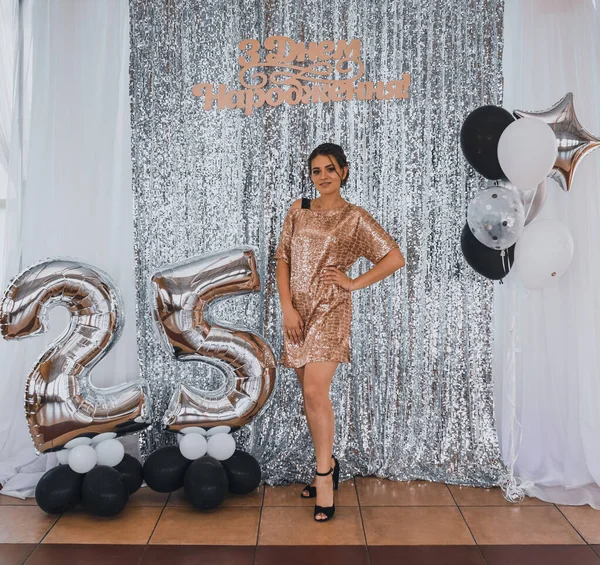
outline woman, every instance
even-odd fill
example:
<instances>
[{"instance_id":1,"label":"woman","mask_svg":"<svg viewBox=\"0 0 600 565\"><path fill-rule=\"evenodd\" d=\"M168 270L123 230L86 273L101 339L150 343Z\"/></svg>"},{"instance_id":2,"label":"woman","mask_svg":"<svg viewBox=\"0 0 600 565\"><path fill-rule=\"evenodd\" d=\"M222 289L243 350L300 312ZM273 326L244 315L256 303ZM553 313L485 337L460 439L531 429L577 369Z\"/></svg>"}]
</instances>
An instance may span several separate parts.
<instances>
[{"instance_id":1,"label":"woman","mask_svg":"<svg viewBox=\"0 0 600 565\"><path fill-rule=\"evenodd\" d=\"M336 144L322 144L313 151L308 161L311 178L320 196L314 200L300 199L293 203L284 222L281 238L275 257L277 261L276 276L283 316L284 340L282 365L295 368L302 390L308 425L313 439L317 461L316 478L301 494L305 498L316 496L315 521L326 521L334 515L333 490L338 488L339 465L332 453L334 434L334 413L329 397L329 390L338 363L350 363L350 336L352 309L351 293L381 280L404 266L405 260L395 241L363 208L350 204L341 197L341 188L348 180L348 164L343 149ZM361 255L375 264L370 270L353 280L345 274Z\"/></svg>"}]
</instances>

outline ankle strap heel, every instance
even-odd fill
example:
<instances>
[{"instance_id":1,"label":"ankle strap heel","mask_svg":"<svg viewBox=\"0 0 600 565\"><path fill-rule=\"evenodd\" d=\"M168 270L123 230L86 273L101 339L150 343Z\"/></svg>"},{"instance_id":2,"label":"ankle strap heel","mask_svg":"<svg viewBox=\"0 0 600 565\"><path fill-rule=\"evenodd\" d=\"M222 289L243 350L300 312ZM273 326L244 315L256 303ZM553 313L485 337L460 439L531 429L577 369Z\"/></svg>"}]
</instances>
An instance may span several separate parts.
<instances>
[{"instance_id":1,"label":"ankle strap heel","mask_svg":"<svg viewBox=\"0 0 600 565\"><path fill-rule=\"evenodd\" d=\"M308 483L302 490L300 494L300 498L315 498L317 494L317 490L316 487ZM334 486L334 490L338 490L340 469L339 462L336 457L332 453L332 458L334 462L334 471L333 476Z\"/></svg>"},{"instance_id":2,"label":"ankle strap heel","mask_svg":"<svg viewBox=\"0 0 600 565\"><path fill-rule=\"evenodd\" d=\"M324 507L315 505L314 510L314 520L318 522L323 522L327 521L332 518L335 512L335 503L331 507ZM324 473L320 473L316 470L316 475L321 476L327 476L331 474L335 476L334 469L332 466L328 471ZM317 514L324 514L326 518L322 519L317 519ZM335 477L334 479L333 479L335 484Z\"/></svg>"}]
</instances>

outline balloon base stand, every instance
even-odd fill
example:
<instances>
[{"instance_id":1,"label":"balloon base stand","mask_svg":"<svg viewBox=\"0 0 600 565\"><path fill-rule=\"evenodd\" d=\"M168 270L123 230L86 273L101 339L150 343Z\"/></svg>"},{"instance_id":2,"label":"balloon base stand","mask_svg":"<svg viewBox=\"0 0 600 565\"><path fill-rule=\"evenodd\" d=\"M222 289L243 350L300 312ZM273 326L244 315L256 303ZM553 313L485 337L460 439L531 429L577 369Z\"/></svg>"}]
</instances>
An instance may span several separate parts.
<instances>
[{"instance_id":1,"label":"balloon base stand","mask_svg":"<svg viewBox=\"0 0 600 565\"><path fill-rule=\"evenodd\" d=\"M45 512L51 514L60 514L72 509L79 505L92 515L104 517L111 517L120 513L126 506L130 495L137 491L142 484L142 465L138 460L129 454L125 454L121 462L113 467L106 465L97 465L93 467L86 473L79 473L75 471L67 464L61 464L51 469L44 474L36 486L35 497L39 507Z\"/></svg>"},{"instance_id":2,"label":"balloon base stand","mask_svg":"<svg viewBox=\"0 0 600 565\"><path fill-rule=\"evenodd\" d=\"M261 483L261 472L259 462L251 454L236 449L232 455L221 461L207 454L192 460L183 456L178 446L168 446L157 449L149 455L143 467L143 474L146 484L153 490L163 493L173 492L183 487L186 498L198 510L208 510L218 507L229 493L240 495L252 493Z\"/></svg>"}]
</instances>

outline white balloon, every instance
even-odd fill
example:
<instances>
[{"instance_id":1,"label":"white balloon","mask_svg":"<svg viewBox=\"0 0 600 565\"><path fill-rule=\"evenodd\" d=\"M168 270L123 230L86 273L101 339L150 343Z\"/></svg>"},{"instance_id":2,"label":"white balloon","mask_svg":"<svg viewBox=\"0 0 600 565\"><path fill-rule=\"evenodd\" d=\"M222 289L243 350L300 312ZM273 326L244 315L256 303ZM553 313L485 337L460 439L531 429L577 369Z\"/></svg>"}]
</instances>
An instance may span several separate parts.
<instances>
[{"instance_id":1,"label":"white balloon","mask_svg":"<svg viewBox=\"0 0 600 565\"><path fill-rule=\"evenodd\" d=\"M88 472L96 465L97 457L95 449L89 445L78 445L69 450L68 460L68 464L72 470L83 475Z\"/></svg>"},{"instance_id":2,"label":"white balloon","mask_svg":"<svg viewBox=\"0 0 600 565\"><path fill-rule=\"evenodd\" d=\"M95 445L103 441L116 438L117 434L114 432L105 432L93 437L91 440L91 445Z\"/></svg>"},{"instance_id":3,"label":"white balloon","mask_svg":"<svg viewBox=\"0 0 600 565\"><path fill-rule=\"evenodd\" d=\"M210 437L211 436L221 433L228 433L231 431L231 427L222 425L223 426L216 426L210 429L206 432L206 435Z\"/></svg>"},{"instance_id":4,"label":"white balloon","mask_svg":"<svg viewBox=\"0 0 600 565\"><path fill-rule=\"evenodd\" d=\"M556 219L535 220L525 228L515 248L515 265L523 286L529 289L537 289L545 287L560 277L567 269L572 259L574 251L574 244L572 236L567 227Z\"/></svg>"},{"instance_id":5,"label":"white balloon","mask_svg":"<svg viewBox=\"0 0 600 565\"><path fill-rule=\"evenodd\" d=\"M553 131L548 124L538 118L522 118L513 122L503 131L498 144L498 160L503 171L509 180L517 187L522 190L532 190L550 173L555 163L558 153L557 141Z\"/></svg>"},{"instance_id":6,"label":"white balloon","mask_svg":"<svg viewBox=\"0 0 600 565\"><path fill-rule=\"evenodd\" d=\"M207 442L204 435L196 433L190 433L183 436L180 442L179 446L181 454L186 458L190 460L195 460L205 455L207 451Z\"/></svg>"},{"instance_id":7,"label":"white balloon","mask_svg":"<svg viewBox=\"0 0 600 565\"><path fill-rule=\"evenodd\" d=\"M56 452L57 459L59 463L60 464L65 465L63 464L68 464L68 459L70 451L70 450L66 449L62 449L62 450Z\"/></svg>"},{"instance_id":8,"label":"white balloon","mask_svg":"<svg viewBox=\"0 0 600 565\"><path fill-rule=\"evenodd\" d=\"M207 434L206 430L200 427L189 427L182 429L181 432L186 435L192 433L198 434L205 435Z\"/></svg>"},{"instance_id":9,"label":"white balloon","mask_svg":"<svg viewBox=\"0 0 600 565\"><path fill-rule=\"evenodd\" d=\"M228 459L234 454L236 447L234 437L226 433L217 433L209 437L208 442L208 447L207 451L209 456L221 461Z\"/></svg>"},{"instance_id":10,"label":"white balloon","mask_svg":"<svg viewBox=\"0 0 600 565\"><path fill-rule=\"evenodd\" d=\"M98 465L105 465L111 467L118 465L124 459L124 446L116 439L108 439L97 444L95 448L97 455L97 461Z\"/></svg>"},{"instance_id":11,"label":"white balloon","mask_svg":"<svg viewBox=\"0 0 600 565\"><path fill-rule=\"evenodd\" d=\"M92 440L88 437L78 437L66 443L64 447L67 449L71 449L79 445L90 445Z\"/></svg>"}]
</instances>

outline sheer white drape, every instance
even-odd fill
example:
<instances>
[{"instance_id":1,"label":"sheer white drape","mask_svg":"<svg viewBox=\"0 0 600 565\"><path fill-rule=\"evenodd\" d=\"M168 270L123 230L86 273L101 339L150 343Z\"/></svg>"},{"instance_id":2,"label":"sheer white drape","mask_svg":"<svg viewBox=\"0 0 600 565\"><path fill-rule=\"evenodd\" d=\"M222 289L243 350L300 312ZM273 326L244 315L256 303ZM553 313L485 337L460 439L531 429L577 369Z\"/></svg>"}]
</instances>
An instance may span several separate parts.
<instances>
[{"instance_id":1,"label":"sheer white drape","mask_svg":"<svg viewBox=\"0 0 600 565\"><path fill-rule=\"evenodd\" d=\"M15 131L23 134L22 153L23 161L10 168L9 194L7 199L6 266L3 286L22 269L35 262L54 256L72 257L101 268L111 275L121 290L125 304L126 325L120 341L92 373L92 381L99 386L109 386L138 377L136 345L129 105L128 91L129 37L128 2L121 0L91 1L54 0L32 2L30 17L33 41L30 55L21 60L20 103L13 108L13 121L19 124ZM57 308L50 314L50 331L45 335L16 342L0 342L0 365L2 388L0 396L0 482L5 485L2 494L30 495L34 483L55 456L35 457L24 416L23 397L26 378L31 368L46 346L66 328L68 317L65 309ZM31 81L31 101L27 97L27 80Z\"/></svg>"},{"instance_id":2,"label":"sheer white drape","mask_svg":"<svg viewBox=\"0 0 600 565\"><path fill-rule=\"evenodd\" d=\"M586 157L578 170L570 193L563 193L554 182L549 182L547 200L539 218L557 218L571 230L575 244L574 259L567 273L550 288L526 292L520 283L516 272L511 272L504 285L496 285L494 369L496 414L502 452L507 465L515 460L514 475L524 482L526 493L551 502L578 505L587 504L600 509L600 352L600 260L600 150ZM508 109L542 110L549 107L571 90L574 94L575 108L581 123L594 134L600 134L600 6L592 0L505 0L504 107Z\"/></svg>"},{"instance_id":3,"label":"sheer white drape","mask_svg":"<svg viewBox=\"0 0 600 565\"><path fill-rule=\"evenodd\" d=\"M11 130L13 115L13 105L19 41L19 0L5 0L0 6L0 76L2 80L0 80L0 167L6 175L8 168ZM2 186L0 190L0 194L4 197L6 187Z\"/></svg>"}]
</instances>

